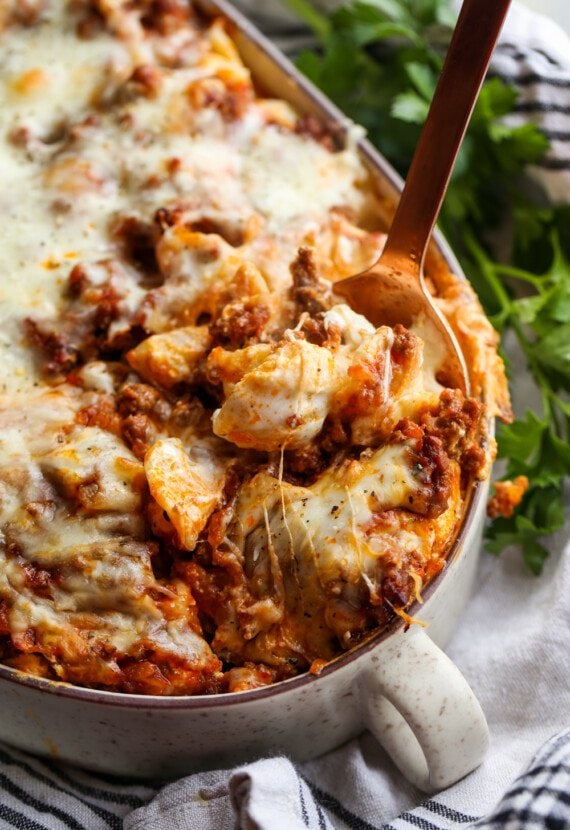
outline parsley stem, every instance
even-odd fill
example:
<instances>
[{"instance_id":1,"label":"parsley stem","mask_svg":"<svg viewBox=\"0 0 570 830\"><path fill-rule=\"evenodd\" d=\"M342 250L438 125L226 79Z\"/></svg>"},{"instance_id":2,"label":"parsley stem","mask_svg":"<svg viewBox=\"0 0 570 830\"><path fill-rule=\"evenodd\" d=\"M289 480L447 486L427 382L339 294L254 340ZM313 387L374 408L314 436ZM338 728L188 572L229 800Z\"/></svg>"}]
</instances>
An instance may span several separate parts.
<instances>
[{"instance_id":1,"label":"parsley stem","mask_svg":"<svg viewBox=\"0 0 570 830\"><path fill-rule=\"evenodd\" d=\"M531 344L517 315L512 302L499 276L507 270L514 272L520 269L511 269L494 263L489 260L480 244L476 240L468 231L465 235L465 241L487 285L492 291L502 310L495 317L496 323L501 323L501 328L510 326L515 334L540 391L544 417L550 420L560 433L559 425L556 418L556 412L552 405L553 401L553 392L539 362L533 353ZM520 272L527 276L526 272Z\"/></svg>"},{"instance_id":2,"label":"parsley stem","mask_svg":"<svg viewBox=\"0 0 570 830\"><path fill-rule=\"evenodd\" d=\"M306 0L283 0L284 4L288 6L302 21L310 27L318 38L322 41L326 39L330 32L330 23L326 16L318 12L311 3Z\"/></svg>"},{"instance_id":3,"label":"parsley stem","mask_svg":"<svg viewBox=\"0 0 570 830\"><path fill-rule=\"evenodd\" d=\"M526 336L523 328L519 320L515 315L511 315L509 322L516 336L520 346L524 353L535 380L540 390L544 417L554 421L555 426L558 427L551 403L551 399L553 394L552 390L539 363L536 359L532 351L532 345Z\"/></svg>"},{"instance_id":4,"label":"parsley stem","mask_svg":"<svg viewBox=\"0 0 570 830\"><path fill-rule=\"evenodd\" d=\"M497 263L495 266L496 273L505 276L514 278L531 284L538 288L541 286L541 279L526 271L515 267Z\"/></svg>"},{"instance_id":5,"label":"parsley stem","mask_svg":"<svg viewBox=\"0 0 570 830\"><path fill-rule=\"evenodd\" d=\"M464 240L467 247L474 258L481 275L493 293L500 307L500 312L496 316L501 322L510 320L512 309L512 302L505 288L498 277L494 265L489 259L481 246L470 232L466 231L464 234Z\"/></svg>"}]
</instances>

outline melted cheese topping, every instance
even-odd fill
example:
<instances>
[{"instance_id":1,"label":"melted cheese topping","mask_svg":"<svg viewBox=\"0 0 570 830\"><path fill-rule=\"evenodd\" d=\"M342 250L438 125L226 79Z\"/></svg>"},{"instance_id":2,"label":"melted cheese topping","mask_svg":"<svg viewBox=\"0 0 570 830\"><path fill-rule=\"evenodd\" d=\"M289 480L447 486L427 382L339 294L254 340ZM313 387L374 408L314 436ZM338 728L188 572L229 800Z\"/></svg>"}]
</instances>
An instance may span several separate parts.
<instances>
[{"instance_id":1,"label":"melted cheese topping","mask_svg":"<svg viewBox=\"0 0 570 830\"><path fill-rule=\"evenodd\" d=\"M112 257L117 247L109 237L108 225L113 216L127 212L149 214L181 195L191 194L188 209L198 215L236 217L241 224L259 221L266 231L254 254L244 251L242 258L263 261L273 284L287 278L287 266L300 239L315 228L331 207L341 205L359 209L364 199L354 183L365 176L355 153L348 151L331 155L321 145L265 121L263 110L253 103L243 117L226 129L216 110L205 110L195 119L186 101L192 83L213 75L200 50L186 58L191 65L172 70L163 68L163 86L159 100L138 98L116 107L97 110L96 123L86 123L96 101L114 101L138 64L138 52L147 45L117 38L103 30L92 40L76 41L77 18L64 0L52 0L36 26L6 30L0 44L3 71L0 86L0 177L3 183L0 206L4 219L3 248L4 273L0 293L0 328L8 364L4 366L2 382L6 391L24 390L34 383L35 374L28 348L14 346L22 338L17 326L23 314L51 315L60 305L62 284L71 263ZM201 261L186 292L200 293L213 269ZM186 246L180 256L189 257Z\"/></svg>"},{"instance_id":2,"label":"melted cheese topping","mask_svg":"<svg viewBox=\"0 0 570 830\"><path fill-rule=\"evenodd\" d=\"M0 344L3 354L0 405L0 658L19 669L84 685L149 694L201 693L253 687L302 671L315 659L328 659L407 607L441 566L460 519L463 482L481 448L480 408L437 382L441 359L427 325L374 329L366 319L334 300L333 281L361 270L377 258L385 235L370 226L377 207L375 192L353 147L335 149L325 129L300 117L284 102L260 98L221 20L199 23L182 0L166 4L97 0L32 0L0 7L0 158L3 272L0 290Z\"/></svg>"}]
</instances>

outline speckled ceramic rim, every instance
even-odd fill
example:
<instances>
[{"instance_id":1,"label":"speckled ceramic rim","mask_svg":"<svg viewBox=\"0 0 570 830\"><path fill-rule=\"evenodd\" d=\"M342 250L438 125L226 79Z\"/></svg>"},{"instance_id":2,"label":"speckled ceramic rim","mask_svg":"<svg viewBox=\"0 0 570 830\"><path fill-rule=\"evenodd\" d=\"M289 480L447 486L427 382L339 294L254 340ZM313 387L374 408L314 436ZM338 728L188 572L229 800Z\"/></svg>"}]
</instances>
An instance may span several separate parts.
<instances>
[{"instance_id":1,"label":"speckled ceramic rim","mask_svg":"<svg viewBox=\"0 0 570 830\"><path fill-rule=\"evenodd\" d=\"M162 697L147 695L137 695L78 687L62 682L32 676L0 664L0 679L62 697L72 698L107 707L127 708L131 710L186 710L233 706L279 695L287 691L318 683L335 671L368 653L405 624L398 616L387 628L369 637L357 646L330 661L317 676L307 673L273 684L249 691L208 695ZM260 49L283 73L289 82L306 97L309 110L338 127L339 135L345 135L354 124L315 87L297 71L290 61L245 18L225 0L194 0L194 5L208 16L222 15L228 18L239 34ZM439 586L454 560L461 552L475 518L483 508L484 489L478 482L472 486L458 533L446 560L446 567L424 588L423 597L424 603ZM395 201L404 183L397 173L366 139L360 139L357 146L370 172L390 185ZM449 269L461 279L465 277L455 257L440 232L436 230L433 236L435 246ZM417 600L410 608L411 617L420 610ZM285 89L282 97L287 98Z\"/></svg>"}]
</instances>

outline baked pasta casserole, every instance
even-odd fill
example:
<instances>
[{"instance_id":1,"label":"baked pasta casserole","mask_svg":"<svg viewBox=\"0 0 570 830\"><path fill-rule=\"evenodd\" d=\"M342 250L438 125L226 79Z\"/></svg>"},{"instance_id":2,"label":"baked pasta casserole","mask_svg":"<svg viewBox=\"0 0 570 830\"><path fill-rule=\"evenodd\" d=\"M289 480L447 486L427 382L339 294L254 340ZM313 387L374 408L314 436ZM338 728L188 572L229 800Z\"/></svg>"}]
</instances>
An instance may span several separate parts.
<instances>
[{"instance_id":1,"label":"baked pasta casserole","mask_svg":"<svg viewBox=\"0 0 570 830\"><path fill-rule=\"evenodd\" d=\"M150 695L203 694L256 688L321 666L399 616L405 617L426 584L442 569L465 505L469 483L487 476L494 446L486 431L489 417L509 411L496 338L468 286L433 258L430 282L463 347L472 375L473 399L446 385L437 344L424 324L376 328L334 297L334 281L364 269L382 249L384 204L350 139L342 147L329 129L255 87L223 19L205 19L185 0L0 0L1 107L0 204L2 218L0 456L0 659L4 664L34 675L102 689Z\"/></svg>"}]
</instances>

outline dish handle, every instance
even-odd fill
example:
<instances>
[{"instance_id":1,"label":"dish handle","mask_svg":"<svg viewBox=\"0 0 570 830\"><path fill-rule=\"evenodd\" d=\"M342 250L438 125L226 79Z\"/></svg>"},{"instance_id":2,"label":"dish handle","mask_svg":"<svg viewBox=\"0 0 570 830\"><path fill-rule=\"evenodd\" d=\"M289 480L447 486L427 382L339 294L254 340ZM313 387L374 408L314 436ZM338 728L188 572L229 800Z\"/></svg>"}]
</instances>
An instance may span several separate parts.
<instances>
[{"instance_id":1,"label":"dish handle","mask_svg":"<svg viewBox=\"0 0 570 830\"><path fill-rule=\"evenodd\" d=\"M408 780L425 792L439 791L458 781L482 762L489 744L489 730L480 704L461 672L420 627L415 625L399 637L389 653L372 654L369 666L359 675L358 684L364 725L373 734Z\"/></svg>"}]
</instances>

